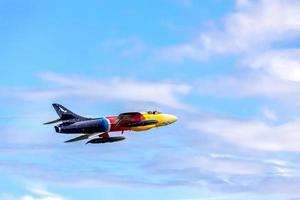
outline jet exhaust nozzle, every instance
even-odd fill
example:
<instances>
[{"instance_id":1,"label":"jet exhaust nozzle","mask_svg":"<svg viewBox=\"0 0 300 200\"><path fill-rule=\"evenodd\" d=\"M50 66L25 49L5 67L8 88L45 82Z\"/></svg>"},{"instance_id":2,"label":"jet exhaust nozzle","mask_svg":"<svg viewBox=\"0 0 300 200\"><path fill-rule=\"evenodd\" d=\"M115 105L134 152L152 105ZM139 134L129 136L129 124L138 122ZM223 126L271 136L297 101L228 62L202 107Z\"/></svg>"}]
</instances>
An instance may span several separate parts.
<instances>
[{"instance_id":1,"label":"jet exhaust nozzle","mask_svg":"<svg viewBox=\"0 0 300 200\"><path fill-rule=\"evenodd\" d=\"M56 132L59 133L61 133L61 128L57 126L54 127Z\"/></svg>"}]
</instances>

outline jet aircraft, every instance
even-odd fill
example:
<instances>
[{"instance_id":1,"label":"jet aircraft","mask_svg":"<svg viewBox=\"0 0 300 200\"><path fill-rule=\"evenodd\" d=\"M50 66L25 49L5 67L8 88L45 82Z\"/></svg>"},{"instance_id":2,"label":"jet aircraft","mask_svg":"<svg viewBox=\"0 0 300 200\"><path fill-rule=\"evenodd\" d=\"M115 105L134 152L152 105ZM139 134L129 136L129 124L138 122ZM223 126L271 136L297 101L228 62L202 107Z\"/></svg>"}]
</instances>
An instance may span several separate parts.
<instances>
[{"instance_id":1,"label":"jet aircraft","mask_svg":"<svg viewBox=\"0 0 300 200\"><path fill-rule=\"evenodd\" d=\"M52 124L58 124L54 128L57 133L66 134L81 134L81 135L72 139L65 141L66 142L73 142L81 140L89 139L95 137L97 137L86 142L95 144L100 143L115 142L120 141L126 138L121 136L111 137L108 133L115 132L120 132L123 134L124 131L145 131L157 127L168 125L173 123L177 121L177 117L173 115L168 114L164 114L160 112L156 111L140 112L130 112L122 113L117 116L111 116L96 118L89 118L83 117L74 113L60 104L52 104L60 119L44 123L45 125Z\"/></svg>"}]
</instances>

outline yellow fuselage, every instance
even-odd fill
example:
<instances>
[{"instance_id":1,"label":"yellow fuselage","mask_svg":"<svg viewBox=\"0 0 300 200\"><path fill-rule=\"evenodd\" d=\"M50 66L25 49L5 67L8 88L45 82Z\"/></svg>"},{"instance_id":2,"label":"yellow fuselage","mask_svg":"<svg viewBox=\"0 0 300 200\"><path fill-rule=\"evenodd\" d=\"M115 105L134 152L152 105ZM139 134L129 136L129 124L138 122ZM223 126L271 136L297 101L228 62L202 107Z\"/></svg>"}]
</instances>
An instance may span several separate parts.
<instances>
[{"instance_id":1,"label":"yellow fuselage","mask_svg":"<svg viewBox=\"0 0 300 200\"><path fill-rule=\"evenodd\" d=\"M176 117L172 115L160 113L152 114L147 113L149 112L141 112L144 118L144 120L157 120L158 122L158 123L150 125L145 126L135 127L130 128L131 130L136 131L144 131L157 127L168 125L177 121L177 117Z\"/></svg>"}]
</instances>

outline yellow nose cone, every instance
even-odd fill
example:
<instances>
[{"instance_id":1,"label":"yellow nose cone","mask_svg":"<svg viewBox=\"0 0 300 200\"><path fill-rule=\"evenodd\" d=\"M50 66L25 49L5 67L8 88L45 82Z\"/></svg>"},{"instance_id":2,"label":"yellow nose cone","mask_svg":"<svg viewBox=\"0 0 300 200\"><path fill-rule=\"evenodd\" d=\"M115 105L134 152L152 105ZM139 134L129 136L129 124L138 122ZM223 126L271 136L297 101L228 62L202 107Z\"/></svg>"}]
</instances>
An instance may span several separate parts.
<instances>
[{"instance_id":1,"label":"yellow nose cone","mask_svg":"<svg viewBox=\"0 0 300 200\"><path fill-rule=\"evenodd\" d=\"M165 114L164 118L165 122L165 123L170 124L176 122L178 118L177 117L173 115Z\"/></svg>"}]
</instances>

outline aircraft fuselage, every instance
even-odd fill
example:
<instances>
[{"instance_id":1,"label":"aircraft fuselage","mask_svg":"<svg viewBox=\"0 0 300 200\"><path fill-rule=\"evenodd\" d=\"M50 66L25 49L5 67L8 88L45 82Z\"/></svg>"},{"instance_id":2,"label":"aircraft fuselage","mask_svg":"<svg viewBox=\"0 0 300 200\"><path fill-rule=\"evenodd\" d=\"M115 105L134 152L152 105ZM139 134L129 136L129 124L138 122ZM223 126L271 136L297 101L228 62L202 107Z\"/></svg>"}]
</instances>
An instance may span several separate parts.
<instances>
[{"instance_id":1,"label":"aircraft fuselage","mask_svg":"<svg viewBox=\"0 0 300 200\"><path fill-rule=\"evenodd\" d=\"M59 125L55 127L56 132L60 133L71 134L79 134L84 133L86 134L100 132L110 132L127 131L131 130L132 131L143 131L148 130L152 128L158 127L170 124L176 121L177 119L176 117L171 115L159 113L160 114L150 114L146 112L142 112L143 117L145 122L140 123L138 122L132 122L127 124L129 125L119 126L117 125L116 121L118 118L118 116L111 116L80 121L70 124L67 122Z\"/></svg>"},{"instance_id":2,"label":"aircraft fuselage","mask_svg":"<svg viewBox=\"0 0 300 200\"><path fill-rule=\"evenodd\" d=\"M56 132L63 134L84 134L80 136L67 141L65 142L73 142L81 140L88 139L91 137L98 136L99 138L94 139L87 142L88 143L101 143L121 141L126 138L122 137L110 137L108 133L113 132L136 131L145 131L154 128L167 125L173 123L178 120L175 116L155 111L141 112L132 112L122 113L117 116L111 116L96 118L89 118L83 117L74 113L61 105L57 104L53 104L53 106L59 116L59 119L45 123L43 124L49 124L60 123L54 127Z\"/></svg>"}]
</instances>

